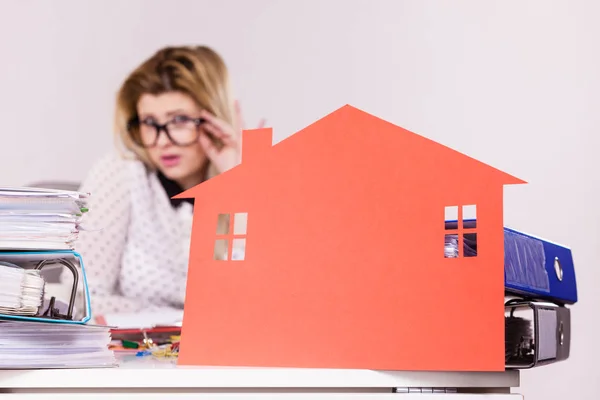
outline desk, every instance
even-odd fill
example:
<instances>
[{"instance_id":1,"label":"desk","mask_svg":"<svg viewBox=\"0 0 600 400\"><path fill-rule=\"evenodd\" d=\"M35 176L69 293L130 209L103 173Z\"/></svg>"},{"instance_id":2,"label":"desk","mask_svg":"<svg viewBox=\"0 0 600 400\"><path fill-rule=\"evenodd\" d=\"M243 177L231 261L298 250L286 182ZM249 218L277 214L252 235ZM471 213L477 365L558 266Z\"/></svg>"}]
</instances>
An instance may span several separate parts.
<instances>
[{"instance_id":1,"label":"desk","mask_svg":"<svg viewBox=\"0 0 600 400\"><path fill-rule=\"evenodd\" d=\"M438 400L443 399L466 400L511 400L522 399L521 395L510 393L512 388L519 387L519 371L496 373L428 372L409 372L352 370L265 368L178 367L173 363L156 360L150 356L142 357L120 357L119 368L66 370L0 370L0 397L4 400L29 400L34 399L55 400L83 399L96 400L104 399L119 400L149 399L153 400L182 399L217 399L221 400L248 399L288 399L302 400L310 398L368 400L399 398L405 400ZM434 388L453 388L457 393L440 394L412 393L394 393L394 387L401 392L423 388L430 391Z\"/></svg>"}]
</instances>

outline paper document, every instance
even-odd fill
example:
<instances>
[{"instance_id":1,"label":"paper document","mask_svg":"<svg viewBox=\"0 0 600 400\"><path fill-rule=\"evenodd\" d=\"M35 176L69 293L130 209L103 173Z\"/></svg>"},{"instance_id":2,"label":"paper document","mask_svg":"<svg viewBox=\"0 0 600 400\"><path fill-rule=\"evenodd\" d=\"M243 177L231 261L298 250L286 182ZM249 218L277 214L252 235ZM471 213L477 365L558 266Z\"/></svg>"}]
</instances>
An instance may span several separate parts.
<instances>
[{"instance_id":1,"label":"paper document","mask_svg":"<svg viewBox=\"0 0 600 400\"><path fill-rule=\"evenodd\" d=\"M10 262L0 261L0 313L4 314L35 315L43 302L43 296L45 283L40 274L40 270L22 268Z\"/></svg>"},{"instance_id":2,"label":"paper document","mask_svg":"<svg viewBox=\"0 0 600 400\"><path fill-rule=\"evenodd\" d=\"M50 250L73 249L81 227L81 220L87 209L88 194L70 191L43 189L24 187L25 188L0 187L0 250Z\"/></svg>"},{"instance_id":3,"label":"paper document","mask_svg":"<svg viewBox=\"0 0 600 400\"><path fill-rule=\"evenodd\" d=\"M108 350L111 339L109 327L89 325L74 325L55 323L18 322L6 321L0 323L0 368L5 369L60 368L77 368L110 367L117 365L113 350Z\"/></svg>"}]
</instances>

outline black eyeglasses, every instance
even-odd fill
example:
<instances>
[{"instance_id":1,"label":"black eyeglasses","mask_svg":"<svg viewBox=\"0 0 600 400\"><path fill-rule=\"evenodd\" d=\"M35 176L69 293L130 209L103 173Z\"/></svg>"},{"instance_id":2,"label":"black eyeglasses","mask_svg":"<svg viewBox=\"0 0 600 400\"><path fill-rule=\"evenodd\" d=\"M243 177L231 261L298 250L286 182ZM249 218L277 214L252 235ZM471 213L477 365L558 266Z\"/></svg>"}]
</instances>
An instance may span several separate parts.
<instances>
[{"instance_id":1,"label":"black eyeglasses","mask_svg":"<svg viewBox=\"0 0 600 400\"><path fill-rule=\"evenodd\" d=\"M199 127L207 120L200 118L193 118L185 116L178 116L164 124L160 124L151 119L140 120L137 116L128 121L127 129L135 143L142 147L148 148L156 145L161 131L164 131L168 138L174 145L181 146L186 146L197 142L200 134Z\"/></svg>"}]
</instances>

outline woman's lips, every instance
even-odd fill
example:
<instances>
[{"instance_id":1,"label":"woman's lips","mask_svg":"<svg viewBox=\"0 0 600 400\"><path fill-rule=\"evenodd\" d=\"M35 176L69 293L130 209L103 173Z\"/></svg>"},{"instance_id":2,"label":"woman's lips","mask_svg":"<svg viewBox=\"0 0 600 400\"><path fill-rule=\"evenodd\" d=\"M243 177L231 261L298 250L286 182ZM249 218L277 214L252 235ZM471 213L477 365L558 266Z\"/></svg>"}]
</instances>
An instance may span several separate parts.
<instances>
[{"instance_id":1,"label":"woman's lips","mask_svg":"<svg viewBox=\"0 0 600 400\"><path fill-rule=\"evenodd\" d=\"M180 156L174 155L163 155L165 156L161 156L161 160L162 164L166 167L171 167L175 166L179 163L180 159Z\"/></svg>"}]
</instances>

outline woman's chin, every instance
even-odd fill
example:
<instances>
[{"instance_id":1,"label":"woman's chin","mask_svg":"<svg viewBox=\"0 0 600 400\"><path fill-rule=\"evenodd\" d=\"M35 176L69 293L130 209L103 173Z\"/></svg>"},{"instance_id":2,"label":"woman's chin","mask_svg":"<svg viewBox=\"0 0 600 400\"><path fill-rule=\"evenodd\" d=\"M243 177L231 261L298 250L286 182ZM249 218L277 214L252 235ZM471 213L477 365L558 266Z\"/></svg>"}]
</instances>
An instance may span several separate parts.
<instances>
[{"instance_id":1,"label":"woman's chin","mask_svg":"<svg viewBox=\"0 0 600 400\"><path fill-rule=\"evenodd\" d=\"M182 168L176 167L169 168L161 167L160 169L163 175L168 179L177 183L185 189L195 186L201 182L201 174L197 173L191 172Z\"/></svg>"},{"instance_id":2,"label":"woman's chin","mask_svg":"<svg viewBox=\"0 0 600 400\"><path fill-rule=\"evenodd\" d=\"M177 166L167 166L161 165L159 169L160 169L161 173L167 178L171 180L177 181L182 179L189 174L181 168Z\"/></svg>"}]
</instances>

